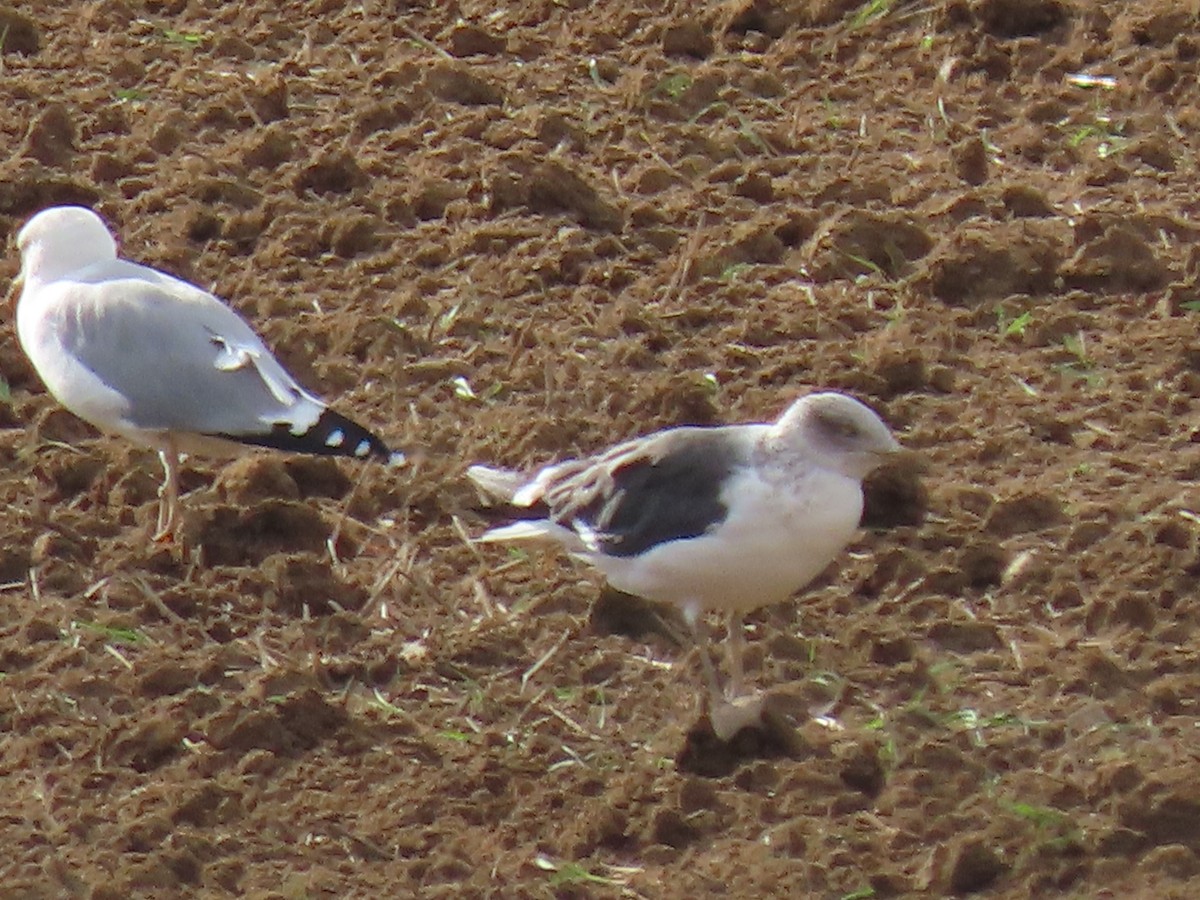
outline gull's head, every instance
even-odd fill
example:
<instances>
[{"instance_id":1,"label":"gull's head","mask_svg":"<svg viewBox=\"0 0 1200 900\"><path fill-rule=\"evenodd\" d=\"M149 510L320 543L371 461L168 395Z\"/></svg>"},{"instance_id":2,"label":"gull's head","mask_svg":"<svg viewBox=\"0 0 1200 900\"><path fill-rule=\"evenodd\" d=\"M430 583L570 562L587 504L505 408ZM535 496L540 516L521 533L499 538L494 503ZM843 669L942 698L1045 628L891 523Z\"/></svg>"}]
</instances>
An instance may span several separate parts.
<instances>
[{"instance_id":1,"label":"gull's head","mask_svg":"<svg viewBox=\"0 0 1200 900\"><path fill-rule=\"evenodd\" d=\"M77 206L59 206L46 209L33 216L20 230L17 237L17 247L21 256L21 271L19 277L26 285L51 282L78 270L99 263L117 258L116 241L99 216L90 209Z\"/></svg>"},{"instance_id":2,"label":"gull's head","mask_svg":"<svg viewBox=\"0 0 1200 900\"><path fill-rule=\"evenodd\" d=\"M772 427L772 438L786 452L800 454L824 467L861 480L902 449L888 427L873 410L851 397L837 392L822 392L808 395L794 402Z\"/></svg>"}]
</instances>

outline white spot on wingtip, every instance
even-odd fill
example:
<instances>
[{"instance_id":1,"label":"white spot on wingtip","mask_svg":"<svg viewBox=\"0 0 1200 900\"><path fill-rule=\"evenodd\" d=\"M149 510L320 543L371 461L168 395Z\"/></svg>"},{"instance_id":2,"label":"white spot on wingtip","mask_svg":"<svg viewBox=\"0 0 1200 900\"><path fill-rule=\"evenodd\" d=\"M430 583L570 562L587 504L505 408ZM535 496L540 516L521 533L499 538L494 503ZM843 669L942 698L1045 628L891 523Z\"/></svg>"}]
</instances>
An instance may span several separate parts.
<instances>
[{"instance_id":1,"label":"white spot on wingtip","mask_svg":"<svg viewBox=\"0 0 1200 900\"><path fill-rule=\"evenodd\" d=\"M340 429L336 429L330 433L325 440L326 445L332 448L340 447L345 441L345 433Z\"/></svg>"},{"instance_id":2,"label":"white spot on wingtip","mask_svg":"<svg viewBox=\"0 0 1200 900\"><path fill-rule=\"evenodd\" d=\"M367 457L371 450L371 445L369 441L364 439L356 447L353 454L359 458Z\"/></svg>"},{"instance_id":3,"label":"white spot on wingtip","mask_svg":"<svg viewBox=\"0 0 1200 900\"><path fill-rule=\"evenodd\" d=\"M395 451L390 454L385 465L389 468L396 468L404 466L406 463L406 455L400 451Z\"/></svg>"}]
</instances>

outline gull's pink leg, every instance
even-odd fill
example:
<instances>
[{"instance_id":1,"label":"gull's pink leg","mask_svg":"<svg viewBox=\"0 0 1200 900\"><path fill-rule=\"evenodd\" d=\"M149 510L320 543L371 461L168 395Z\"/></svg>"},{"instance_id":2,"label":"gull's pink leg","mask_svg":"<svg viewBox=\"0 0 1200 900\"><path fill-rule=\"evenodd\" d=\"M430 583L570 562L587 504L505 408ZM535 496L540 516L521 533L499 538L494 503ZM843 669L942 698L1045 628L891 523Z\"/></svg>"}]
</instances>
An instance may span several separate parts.
<instances>
[{"instance_id":1,"label":"gull's pink leg","mask_svg":"<svg viewBox=\"0 0 1200 900\"><path fill-rule=\"evenodd\" d=\"M701 631L699 621L700 609L693 605L687 605L683 611L684 617L691 631L694 642L699 652L704 673L711 695L713 708L725 702L724 697L715 668L708 651L706 636Z\"/></svg>"},{"instance_id":2,"label":"gull's pink leg","mask_svg":"<svg viewBox=\"0 0 1200 900\"><path fill-rule=\"evenodd\" d=\"M155 542L172 542L179 525L179 485L178 481L179 453L173 440L168 437L158 453L164 469L164 482L160 492L160 499L156 532L153 538Z\"/></svg>"},{"instance_id":3,"label":"gull's pink leg","mask_svg":"<svg viewBox=\"0 0 1200 900\"><path fill-rule=\"evenodd\" d=\"M729 695L729 700L735 700L742 695L744 688L744 678L743 655L745 643L743 617L735 612L729 612L727 623L728 642L730 650L729 655L730 668Z\"/></svg>"}]
</instances>

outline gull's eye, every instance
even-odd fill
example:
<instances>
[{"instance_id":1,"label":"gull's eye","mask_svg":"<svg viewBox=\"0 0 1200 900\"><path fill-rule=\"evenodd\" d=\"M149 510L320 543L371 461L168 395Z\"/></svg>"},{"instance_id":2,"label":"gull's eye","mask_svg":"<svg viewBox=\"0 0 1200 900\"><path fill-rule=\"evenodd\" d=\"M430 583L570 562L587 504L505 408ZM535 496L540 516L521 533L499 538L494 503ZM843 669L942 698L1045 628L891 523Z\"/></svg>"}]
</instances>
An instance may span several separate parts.
<instances>
[{"instance_id":1,"label":"gull's eye","mask_svg":"<svg viewBox=\"0 0 1200 900\"><path fill-rule=\"evenodd\" d=\"M861 436L861 432L856 423L850 419L837 416L828 416L823 418L823 423L830 433L838 438L846 440L852 440Z\"/></svg>"},{"instance_id":2,"label":"gull's eye","mask_svg":"<svg viewBox=\"0 0 1200 900\"><path fill-rule=\"evenodd\" d=\"M852 442L862 438L863 433L858 424L849 418L826 412L817 416L821 427L830 438L845 442Z\"/></svg>"}]
</instances>

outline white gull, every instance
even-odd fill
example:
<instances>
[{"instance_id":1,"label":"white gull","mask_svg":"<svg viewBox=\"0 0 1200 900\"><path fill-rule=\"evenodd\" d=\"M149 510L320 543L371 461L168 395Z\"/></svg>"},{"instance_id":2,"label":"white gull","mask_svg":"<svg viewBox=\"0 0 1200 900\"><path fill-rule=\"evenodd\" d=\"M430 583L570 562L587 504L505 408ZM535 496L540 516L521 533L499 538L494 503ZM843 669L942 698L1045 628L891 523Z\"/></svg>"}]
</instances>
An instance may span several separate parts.
<instances>
[{"instance_id":1,"label":"white gull","mask_svg":"<svg viewBox=\"0 0 1200 900\"><path fill-rule=\"evenodd\" d=\"M212 294L163 272L118 257L116 242L98 215L83 207L65 206L46 209L32 217L18 234L21 292L16 309L19 342L51 394L68 410L105 432L114 433L158 451L165 471L155 539L171 538L180 524L178 472L181 453L231 457L248 444L313 454L401 461L378 437L325 405L293 380L243 318Z\"/></svg>"}]
</instances>

